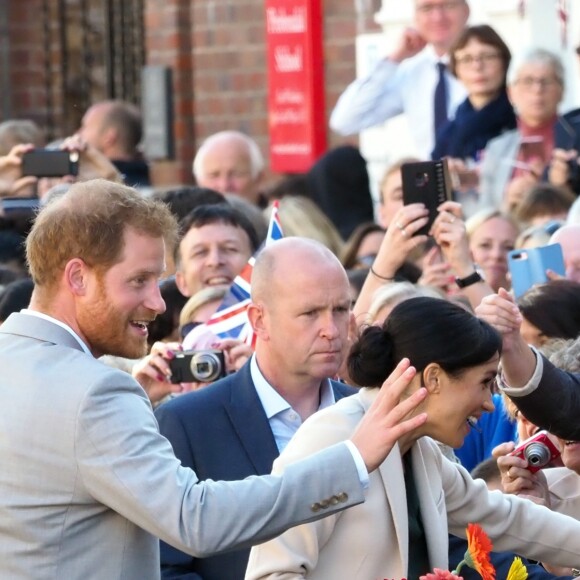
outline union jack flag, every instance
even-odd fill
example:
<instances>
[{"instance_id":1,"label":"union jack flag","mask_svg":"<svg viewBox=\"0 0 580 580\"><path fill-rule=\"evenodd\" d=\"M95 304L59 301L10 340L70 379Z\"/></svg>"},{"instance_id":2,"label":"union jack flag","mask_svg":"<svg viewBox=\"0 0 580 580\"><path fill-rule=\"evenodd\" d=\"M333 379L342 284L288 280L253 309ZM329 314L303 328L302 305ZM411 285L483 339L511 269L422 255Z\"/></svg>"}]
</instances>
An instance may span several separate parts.
<instances>
[{"instance_id":1,"label":"union jack flag","mask_svg":"<svg viewBox=\"0 0 580 580\"><path fill-rule=\"evenodd\" d=\"M249 259L247 264L233 282L218 309L205 325L219 338L236 338L254 346L255 341L253 332L247 316L247 308L250 302L251 277L255 260L255 255ZM283 233L279 217L279 201L275 200L273 204L266 240L256 253L260 252L262 248L283 237Z\"/></svg>"}]
</instances>

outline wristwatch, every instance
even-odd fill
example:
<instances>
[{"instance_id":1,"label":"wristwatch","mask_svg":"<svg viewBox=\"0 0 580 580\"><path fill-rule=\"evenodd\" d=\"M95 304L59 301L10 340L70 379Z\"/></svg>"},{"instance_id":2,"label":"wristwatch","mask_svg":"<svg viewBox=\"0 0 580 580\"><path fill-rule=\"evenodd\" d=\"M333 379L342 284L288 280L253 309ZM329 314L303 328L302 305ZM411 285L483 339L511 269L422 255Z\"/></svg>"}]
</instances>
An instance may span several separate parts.
<instances>
[{"instance_id":1,"label":"wristwatch","mask_svg":"<svg viewBox=\"0 0 580 580\"><path fill-rule=\"evenodd\" d=\"M484 279L477 267L473 273L463 278L455 277L455 281L458 287L461 289L468 287L483 280Z\"/></svg>"}]
</instances>

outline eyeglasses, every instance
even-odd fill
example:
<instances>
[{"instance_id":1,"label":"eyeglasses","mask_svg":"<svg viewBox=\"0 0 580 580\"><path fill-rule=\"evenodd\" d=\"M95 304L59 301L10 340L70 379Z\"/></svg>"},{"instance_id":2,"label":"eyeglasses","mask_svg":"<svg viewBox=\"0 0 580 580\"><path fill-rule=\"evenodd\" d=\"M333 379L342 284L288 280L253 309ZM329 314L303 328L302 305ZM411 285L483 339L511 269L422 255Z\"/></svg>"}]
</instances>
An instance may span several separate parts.
<instances>
[{"instance_id":1,"label":"eyeglasses","mask_svg":"<svg viewBox=\"0 0 580 580\"><path fill-rule=\"evenodd\" d=\"M437 11L450 12L456 9L461 5L466 3L462 0L457 0L453 1L448 1L435 4L423 4L416 7L417 12L423 15L430 15Z\"/></svg>"},{"instance_id":2,"label":"eyeglasses","mask_svg":"<svg viewBox=\"0 0 580 580\"><path fill-rule=\"evenodd\" d=\"M498 52L493 53L484 53L477 55L466 55L455 58L456 65L467 66L471 66L475 63L480 64L487 64L492 62L500 58L500 56Z\"/></svg>"},{"instance_id":3,"label":"eyeglasses","mask_svg":"<svg viewBox=\"0 0 580 580\"><path fill-rule=\"evenodd\" d=\"M523 77L515 80L514 84L518 85L527 90L529 90L536 86L543 90L547 88L550 88L556 85L561 85L561 83L558 79L554 78L543 78L527 77Z\"/></svg>"}]
</instances>

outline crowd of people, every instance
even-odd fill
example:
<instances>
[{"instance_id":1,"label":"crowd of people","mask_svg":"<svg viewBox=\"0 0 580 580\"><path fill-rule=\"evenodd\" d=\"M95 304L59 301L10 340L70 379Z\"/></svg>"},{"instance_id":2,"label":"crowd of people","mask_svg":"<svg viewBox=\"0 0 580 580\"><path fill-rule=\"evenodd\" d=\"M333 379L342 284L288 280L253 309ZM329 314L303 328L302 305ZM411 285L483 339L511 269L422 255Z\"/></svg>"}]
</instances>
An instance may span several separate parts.
<instances>
[{"instance_id":1,"label":"crowd of people","mask_svg":"<svg viewBox=\"0 0 580 580\"><path fill-rule=\"evenodd\" d=\"M305 174L285 176L268 185L265 157L253 137L227 127L203 140L192 162L192 185L156 188L139 145L142 135L140 112L133 104L111 99L89 107L76 134L48 145L32 120L0 122L0 377L4 408L0 418L0 576L8 578L86 578L226 580L290 578L419 580L435 569L451 570L463 556L467 525L479 524L494 543L491 561L502 579L516 556L523 558L530 578L572 577L580 574L580 368L580 111L560 112L566 77L559 56L537 46L512 55L504 39L488 24L467 25L470 12L467 0L414 0L414 26L405 30L394 51L344 90L331 115L330 128L351 135L402 113L407 115L417 156L392 161L379 183L379 201L373 202L365 160L354 145L342 145L325 153ZM450 168L452 195L431 217L425 203L404 203L402 166L442 158ZM563 270L543 270L542 279L517 297L512 290L511 255L555 244L562 250ZM246 316L250 337L225 335L209 323L232 294L229 289L249 271ZM79 158L75 175L35 175L25 171L27 153L47 147ZM544 469L535 470L515 448L540 432L557 449ZM208 356L220 371L209 379L189 360L192 354ZM271 241L268 224L278 217L284 238Z\"/></svg>"}]
</instances>

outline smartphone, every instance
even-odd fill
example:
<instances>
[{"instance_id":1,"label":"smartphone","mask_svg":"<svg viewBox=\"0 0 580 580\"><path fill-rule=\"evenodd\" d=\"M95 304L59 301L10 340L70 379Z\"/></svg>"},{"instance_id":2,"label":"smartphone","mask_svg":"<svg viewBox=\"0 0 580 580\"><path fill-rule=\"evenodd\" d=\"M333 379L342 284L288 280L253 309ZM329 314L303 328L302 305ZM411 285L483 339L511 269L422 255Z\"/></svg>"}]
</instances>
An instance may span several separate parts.
<instances>
[{"instance_id":1,"label":"smartphone","mask_svg":"<svg viewBox=\"0 0 580 580\"><path fill-rule=\"evenodd\" d=\"M565 275L565 268L563 255L561 245L557 243L528 249L514 250L508 253L508 265L511 276L512 286L515 297L518 298L536 284L541 284L548 281L546 270L551 270L563 276Z\"/></svg>"},{"instance_id":2,"label":"smartphone","mask_svg":"<svg viewBox=\"0 0 580 580\"><path fill-rule=\"evenodd\" d=\"M44 149L36 149L31 151L24 153L22 159L22 172L23 176L47 177L60 177L68 175L78 176L78 170L79 154L75 151Z\"/></svg>"},{"instance_id":3,"label":"smartphone","mask_svg":"<svg viewBox=\"0 0 580 580\"><path fill-rule=\"evenodd\" d=\"M427 235L438 213L437 208L444 202L452 199L452 190L450 174L446 159L435 161L406 163L401 166L403 197L404 206L413 203L423 203L429 211L429 222L423 227L414 235Z\"/></svg>"},{"instance_id":4,"label":"smartphone","mask_svg":"<svg viewBox=\"0 0 580 580\"><path fill-rule=\"evenodd\" d=\"M522 139L520 147L523 159L527 162L534 159L538 159L545 163L545 153L543 139L542 137L530 137Z\"/></svg>"}]
</instances>

